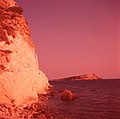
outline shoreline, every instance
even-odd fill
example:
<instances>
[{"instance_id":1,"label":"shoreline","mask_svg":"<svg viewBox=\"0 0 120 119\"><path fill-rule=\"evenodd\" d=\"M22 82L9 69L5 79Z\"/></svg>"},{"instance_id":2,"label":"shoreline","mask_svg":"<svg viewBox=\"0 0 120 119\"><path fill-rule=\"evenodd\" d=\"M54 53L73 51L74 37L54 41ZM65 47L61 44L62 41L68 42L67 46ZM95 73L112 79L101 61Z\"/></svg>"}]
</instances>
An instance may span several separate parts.
<instances>
[{"instance_id":1,"label":"shoreline","mask_svg":"<svg viewBox=\"0 0 120 119\"><path fill-rule=\"evenodd\" d=\"M53 119L52 113L46 102L47 102L49 97L51 96L50 92L46 93L48 94L42 95L43 94L39 95L39 97L38 102L33 103L29 105L24 105L26 104L18 106L17 106L5 103L0 103L0 119L14 119L12 118L17 119L40 119L38 118L43 119Z\"/></svg>"}]
</instances>

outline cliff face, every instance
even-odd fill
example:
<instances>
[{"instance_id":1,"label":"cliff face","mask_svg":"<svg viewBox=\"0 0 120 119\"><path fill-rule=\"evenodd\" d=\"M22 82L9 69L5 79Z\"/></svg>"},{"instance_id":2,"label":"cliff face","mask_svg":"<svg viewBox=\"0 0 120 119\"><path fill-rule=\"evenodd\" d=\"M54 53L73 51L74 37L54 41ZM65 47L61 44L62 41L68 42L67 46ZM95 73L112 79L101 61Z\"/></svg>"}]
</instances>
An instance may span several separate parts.
<instances>
[{"instance_id":1,"label":"cliff face","mask_svg":"<svg viewBox=\"0 0 120 119\"><path fill-rule=\"evenodd\" d=\"M30 36L30 33L28 25L22 13L23 12L22 8L18 7L14 1L12 0L0 0L0 102L14 103L14 104L18 105L26 103L32 103L33 101L37 101L39 92L40 93L45 93L45 91L48 87L49 83L47 78L44 73L40 70L39 71L39 67L36 53L35 52L35 48Z\"/></svg>"}]
</instances>

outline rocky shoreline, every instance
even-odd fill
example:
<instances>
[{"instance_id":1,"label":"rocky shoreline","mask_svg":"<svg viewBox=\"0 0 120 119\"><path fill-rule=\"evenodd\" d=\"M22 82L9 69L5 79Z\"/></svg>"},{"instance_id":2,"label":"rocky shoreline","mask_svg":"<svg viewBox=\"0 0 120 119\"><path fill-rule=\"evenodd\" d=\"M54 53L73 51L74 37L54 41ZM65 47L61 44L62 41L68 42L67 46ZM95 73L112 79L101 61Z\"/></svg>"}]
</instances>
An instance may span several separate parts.
<instances>
[{"instance_id":1,"label":"rocky shoreline","mask_svg":"<svg viewBox=\"0 0 120 119\"><path fill-rule=\"evenodd\" d=\"M12 105L5 103L1 103L0 106L0 119L53 119L52 113L51 113L49 108L47 104L46 103L47 99L48 100L49 95L40 95L39 98L38 102L30 104L31 105L24 105L18 106Z\"/></svg>"},{"instance_id":2,"label":"rocky shoreline","mask_svg":"<svg viewBox=\"0 0 120 119\"><path fill-rule=\"evenodd\" d=\"M19 106L17 106L13 104L13 105L5 103L0 103L0 119L56 119L56 118L53 111L48 105L47 103L49 100L51 98L59 93L61 96L59 97L61 101L67 102L69 103L77 99L78 98L77 95L70 90L66 89L59 91L61 92L56 92L54 89L54 87L50 87L47 93L48 94L42 94L38 95L39 99L38 97L38 102L33 103L29 105L24 104Z\"/></svg>"}]
</instances>

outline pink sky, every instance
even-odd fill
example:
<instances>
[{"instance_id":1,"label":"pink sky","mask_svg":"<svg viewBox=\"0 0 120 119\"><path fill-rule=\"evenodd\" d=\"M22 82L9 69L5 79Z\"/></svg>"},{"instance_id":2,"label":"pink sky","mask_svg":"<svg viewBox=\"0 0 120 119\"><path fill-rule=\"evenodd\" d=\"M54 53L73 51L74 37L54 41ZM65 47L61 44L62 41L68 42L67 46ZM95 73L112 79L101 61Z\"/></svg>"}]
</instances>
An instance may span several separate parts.
<instances>
[{"instance_id":1,"label":"pink sky","mask_svg":"<svg viewBox=\"0 0 120 119\"><path fill-rule=\"evenodd\" d=\"M24 14L27 20L31 30L31 35L33 40L36 45L36 51L38 55L39 59L40 67L47 75L49 79L59 78L68 76L85 74L88 73L94 73L101 77L106 78L116 78L120 77L120 8L120 0L28 0L16 0L24 10Z\"/></svg>"}]
</instances>

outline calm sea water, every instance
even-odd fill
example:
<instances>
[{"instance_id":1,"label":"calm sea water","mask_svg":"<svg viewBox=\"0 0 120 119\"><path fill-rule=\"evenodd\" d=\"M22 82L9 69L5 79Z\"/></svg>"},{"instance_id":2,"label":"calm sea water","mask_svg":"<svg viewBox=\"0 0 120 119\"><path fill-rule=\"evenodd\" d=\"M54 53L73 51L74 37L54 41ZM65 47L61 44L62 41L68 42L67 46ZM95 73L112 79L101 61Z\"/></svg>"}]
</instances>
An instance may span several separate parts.
<instances>
[{"instance_id":1,"label":"calm sea water","mask_svg":"<svg viewBox=\"0 0 120 119\"><path fill-rule=\"evenodd\" d=\"M55 96L51 97L48 102L48 104L54 115L55 119L120 119L120 80L100 80L86 81L82 81L78 80L80 81L50 81L51 85L53 85L53 86L55 90ZM61 101L60 96L60 91L64 89L68 89L76 93L78 97L79 98L72 102L67 102Z\"/></svg>"}]
</instances>

